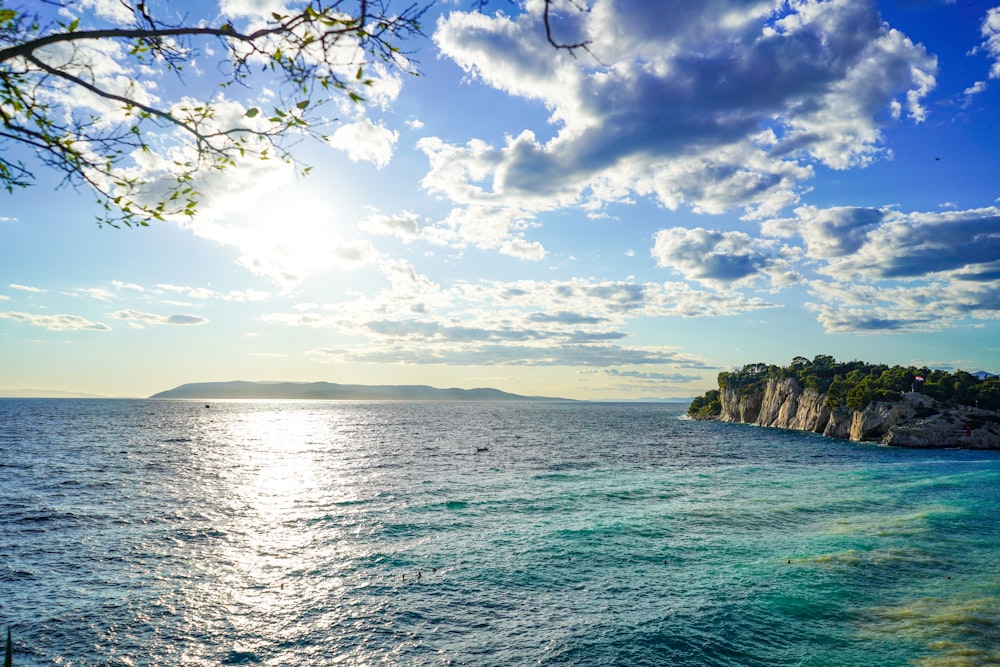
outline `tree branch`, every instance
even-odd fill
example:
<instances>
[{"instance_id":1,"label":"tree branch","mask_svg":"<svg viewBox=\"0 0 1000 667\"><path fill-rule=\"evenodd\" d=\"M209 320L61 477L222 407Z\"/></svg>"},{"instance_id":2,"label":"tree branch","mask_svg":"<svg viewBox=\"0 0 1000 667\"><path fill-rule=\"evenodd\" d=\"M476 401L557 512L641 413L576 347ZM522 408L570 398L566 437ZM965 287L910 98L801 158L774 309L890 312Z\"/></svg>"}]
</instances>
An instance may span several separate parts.
<instances>
[{"instance_id":1,"label":"tree branch","mask_svg":"<svg viewBox=\"0 0 1000 667\"><path fill-rule=\"evenodd\" d=\"M571 44L567 44L556 41L552 33L551 20L552 0L545 0L544 6L543 19L547 41L556 49L566 50L572 54L579 50L583 50L590 53L589 46L591 40L587 40ZM586 9L578 7L579 11L586 11Z\"/></svg>"},{"instance_id":2,"label":"tree branch","mask_svg":"<svg viewBox=\"0 0 1000 667\"><path fill-rule=\"evenodd\" d=\"M196 129L169 113L127 97L104 90L74 75L49 66L31 53L23 55L25 59L51 75L66 80L87 90L100 97L119 102L127 106L137 108L151 115L171 122L194 136L200 145L209 137L202 134Z\"/></svg>"}]
</instances>

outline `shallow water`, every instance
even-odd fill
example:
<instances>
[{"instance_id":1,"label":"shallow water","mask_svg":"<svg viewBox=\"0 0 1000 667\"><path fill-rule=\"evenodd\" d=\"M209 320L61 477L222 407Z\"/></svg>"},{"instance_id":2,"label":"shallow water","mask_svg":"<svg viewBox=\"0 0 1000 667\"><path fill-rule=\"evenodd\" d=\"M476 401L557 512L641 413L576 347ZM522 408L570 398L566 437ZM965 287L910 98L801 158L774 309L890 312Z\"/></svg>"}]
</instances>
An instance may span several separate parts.
<instances>
[{"instance_id":1,"label":"shallow water","mask_svg":"<svg viewBox=\"0 0 1000 667\"><path fill-rule=\"evenodd\" d=\"M566 664L579 665L1000 665L1000 453L899 450L747 426L687 421L677 407L643 404L249 402L119 401L0 399L0 623L12 626L16 665Z\"/></svg>"}]
</instances>

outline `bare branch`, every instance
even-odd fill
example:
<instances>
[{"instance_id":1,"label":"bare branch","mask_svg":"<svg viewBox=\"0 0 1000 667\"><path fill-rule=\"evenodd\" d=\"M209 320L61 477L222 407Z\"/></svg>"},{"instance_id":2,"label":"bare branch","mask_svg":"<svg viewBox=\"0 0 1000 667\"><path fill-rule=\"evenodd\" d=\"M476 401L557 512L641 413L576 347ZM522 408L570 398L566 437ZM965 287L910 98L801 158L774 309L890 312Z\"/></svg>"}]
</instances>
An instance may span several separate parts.
<instances>
[{"instance_id":1,"label":"bare branch","mask_svg":"<svg viewBox=\"0 0 1000 667\"><path fill-rule=\"evenodd\" d=\"M558 49L565 50L575 55L575 51L579 50L583 50L590 53L589 47L590 41L588 40L575 43L563 43L556 40L553 34L551 23L552 0L545 0L543 15L543 19L547 40L554 48ZM582 12L588 11L585 7L577 7L577 9Z\"/></svg>"}]
</instances>

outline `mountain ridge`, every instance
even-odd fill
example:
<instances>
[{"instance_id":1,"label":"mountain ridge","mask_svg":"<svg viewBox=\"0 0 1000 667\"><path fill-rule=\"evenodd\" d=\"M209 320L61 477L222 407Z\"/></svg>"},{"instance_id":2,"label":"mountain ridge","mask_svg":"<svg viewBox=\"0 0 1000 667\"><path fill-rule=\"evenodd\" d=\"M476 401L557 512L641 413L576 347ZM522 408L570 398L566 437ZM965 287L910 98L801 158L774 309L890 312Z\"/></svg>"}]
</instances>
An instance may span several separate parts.
<instances>
[{"instance_id":1,"label":"mountain ridge","mask_svg":"<svg viewBox=\"0 0 1000 667\"><path fill-rule=\"evenodd\" d=\"M304 400L404 400L471 401L573 401L562 398L519 395L491 388L438 388L427 385L367 385L324 382L258 381L234 381L188 383L151 395L149 399L260 399L283 400L289 399Z\"/></svg>"}]
</instances>

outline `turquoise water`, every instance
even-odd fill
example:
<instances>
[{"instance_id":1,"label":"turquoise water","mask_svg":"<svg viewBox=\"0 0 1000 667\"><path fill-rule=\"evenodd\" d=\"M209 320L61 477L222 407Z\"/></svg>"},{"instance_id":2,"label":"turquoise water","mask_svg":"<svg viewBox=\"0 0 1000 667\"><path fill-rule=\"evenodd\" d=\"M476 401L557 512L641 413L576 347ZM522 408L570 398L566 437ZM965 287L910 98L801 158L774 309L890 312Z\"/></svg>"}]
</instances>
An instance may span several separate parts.
<instances>
[{"instance_id":1,"label":"turquoise water","mask_svg":"<svg viewBox=\"0 0 1000 667\"><path fill-rule=\"evenodd\" d=\"M16 665L521 665L1000 665L1000 452L893 450L750 426L686 421L677 407L638 404L247 402L200 403L176 401L2 400L0 408L0 623L12 626Z\"/></svg>"}]
</instances>

